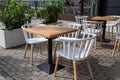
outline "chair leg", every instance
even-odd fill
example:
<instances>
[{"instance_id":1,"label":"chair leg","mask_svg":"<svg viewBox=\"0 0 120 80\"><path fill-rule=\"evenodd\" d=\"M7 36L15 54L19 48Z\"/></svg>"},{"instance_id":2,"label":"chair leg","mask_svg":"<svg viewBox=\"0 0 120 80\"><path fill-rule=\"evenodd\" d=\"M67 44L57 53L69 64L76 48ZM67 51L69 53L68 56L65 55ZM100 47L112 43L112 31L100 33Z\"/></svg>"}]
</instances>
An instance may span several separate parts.
<instances>
[{"instance_id":1,"label":"chair leg","mask_svg":"<svg viewBox=\"0 0 120 80\"><path fill-rule=\"evenodd\" d=\"M110 26L108 26L108 36L110 33Z\"/></svg>"},{"instance_id":2,"label":"chair leg","mask_svg":"<svg viewBox=\"0 0 120 80\"><path fill-rule=\"evenodd\" d=\"M64 47L63 45L64 45L62 41L62 50Z\"/></svg>"},{"instance_id":3,"label":"chair leg","mask_svg":"<svg viewBox=\"0 0 120 80\"><path fill-rule=\"evenodd\" d=\"M100 32L100 44L102 47L102 32Z\"/></svg>"},{"instance_id":4,"label":"chair leg","mask_svg":"<svg viewBox=\"0 0 120 80\"><path fill-rule=\"evenodd\" d=\"M74 80L77 80L77 73L76 66L76 62L73 61L73 65L74 71Z\"/></svg>"},{"instance_id":5,"label":"chair leg","mask_svg":"<svg viewBox=\"0 0 120 80\"><path fill-rule=\"evenodd\" d=\"M33 50L34 48L32 43L31 45L31 58L30 63L31 67L33 64Z\"/></svg>"},{"instance_id":6,"label":"chair leg","mask_svg":"<svg viewBox=\"0 0 120 80\"><path fill-rule=\"evenodd\" d=\"M112 31L111 36L113 40L113 29L114 29L112 25Z\"/></svg>"},{"instance_id":7,"label":"chair leg","mask_svg":"<svg viewBox=\"0 0 120 80\"><path fill-rule=\"evenodd\" d=\"M97 47L97 43L95 38L94 48L96 49Z\"/></svg>"},{"instance_id":8,"label":"chair leg","mask_svg":"<svg viewBox=\"0 0 120 80\"><path fill-rule=\"evenodd\" d=\"M114 57L116 48L117 46L118 40L116 40L114 47L112 54L112 57Z\"/></svg>"},{"instance_id":9,"label":"chair leg","mask_svg":"<svg viewBox=\"0 0 120 80\"><path fill-rule=\"evenodd\" d=\"M42 50L41 45L40 43L39 46L40 56L42 54Z\"/></svg>"},{"instance_id":10,"label":"chair leg","mask_svg":"<svg viewBox=\"0 0 120 80\"><path fill-rule=\"evenodd\" d=\"M24 59L26 56L28 44L26 42L24 54Z\"/></svg>"},{"instance_id":11,"label":"chair leg","mask_svg":"<svg viewBox=\"0 0 120 80\"><path fill-rule=\"evenodd\" d=\"M70 69L71 67L72 60L69 60L69 64L68 62L69 66Z\"/></svg>"},{"instance_id":12,"label":"chair leg","mask_svg":"<svg viewBox=\"0 0 120 80\"><path fill-rule=\"evenodd\" d=\"M54 76L56 76L56 72L57 72L59 60L59 56L56 57L56 62L54 72Z\"/></svg>"},{"instance_id":13,"label":"chair leg","mask_svg":"<svg viewBox=\"0 0 120 80\"><path fill-rule=\"evenodd\" d=\"M90 63L88 59L86 59L86 61L88 68L91 78L93 78L93 74Z\"/></svg>"},{"instance_id":14,"label":"chair leg","mask_svg":"<svg viewBox=\"0 0 120 80\"><path fill-rule=\"evenodd\" d=\"M120 45L120 40L119 40L117 46L118 46L117 49L117 53L119 51Z\"/></svg>"},{"instance_id":15,"label":"chair leg","mask_svg":"<svg viewBox=\"0 0 120 80\"><path fill-rule=\"evenodd\" d=\"M118 50L119 52L120 46L120 41L119 39Z\"/></svg>"},{"instance_id":16,"label":"chair leg","mask_svg":"<svg viewBox=\"0 0 120 80\"><path fill-rule=\"evenodd\" d=\"M54 61L56 57L56 52L58 44L59 43L55 42L54 54Z\"/></svg>"},{"instance_id":17,"label":"chair leg","mask_svg":"<svg viewBox=\"0 0 120 80\"><path fill-rule=\"evenodd\" d=\"M46 42L46 47L48 50L48 44Z\"/></svg>"}]
</instances>

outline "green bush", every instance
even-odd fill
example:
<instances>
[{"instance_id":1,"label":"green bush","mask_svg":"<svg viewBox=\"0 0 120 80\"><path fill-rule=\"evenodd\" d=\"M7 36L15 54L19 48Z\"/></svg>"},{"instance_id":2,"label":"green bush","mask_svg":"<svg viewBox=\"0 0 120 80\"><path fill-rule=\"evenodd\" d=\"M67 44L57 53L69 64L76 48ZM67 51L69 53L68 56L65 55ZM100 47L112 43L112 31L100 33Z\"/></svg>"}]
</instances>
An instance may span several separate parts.
<instances>
[{"instance_id":1,"label":"green bush","mask_svg":"<svg viewBox=\"0 0 120 80\"><path fill-rule=\"evenodd\" d=\"M44 19L43 23L52 23L57 22L58 19L60 14L62 14L63 10L64 2L66 1L62 0L48 0L50 1L46 0L43 0L42 3L42 5L40 9L38 9L37 14L37 16L43 19Z\"/></svg>"},{"instance_id":2,"label":"green bush","mask_svg":"<svg viewBox=\"0 0 120 80\"><path fill-rule=\"evenodd\" d=\"M28 21L30 22L30 18L31 20L30 16L25 16L25 12L26 14L27 12L24 8L25 4L22 2L18 2L15 0L9 0L11 1L7 1L5 7L0 10L0 19L3 23L5 26L5 30L11 30L16 29L21 27L21 25L22 25Z\"/></svg>"}]
</instances>

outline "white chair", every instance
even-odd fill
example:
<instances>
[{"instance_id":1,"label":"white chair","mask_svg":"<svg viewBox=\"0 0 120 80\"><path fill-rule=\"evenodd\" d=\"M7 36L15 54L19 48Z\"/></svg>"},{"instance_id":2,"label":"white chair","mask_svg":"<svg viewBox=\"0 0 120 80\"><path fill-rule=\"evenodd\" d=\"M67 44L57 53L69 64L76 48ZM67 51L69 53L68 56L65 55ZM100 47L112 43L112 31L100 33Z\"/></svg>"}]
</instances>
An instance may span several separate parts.
<instances>
[{"instance_id":1,"label":"white chair","mask_svg":"<svg viewBox=\"0 0 120 80\"><path fill-rule=\"evenodd\" d=\"M40 43L46 42L48 40L42 37L38 37L38 35L35 35L24 31L25 28L29 28L32 27L32 26L28 24L25 24L20 27L23 29L23 33L25 38L26 43L24 56L25 59L28 45L29 43L31 46L31 57L30 64L33 65L33 50L34 46L33 48L34 44L39 44L40 48L41 49L39 49L41 54L42 54L41 45Z\"/></svg>"},{"instance_id":2,"label":"white chair","mask_svg":"<svg viewBox=\"0 0 120 80\"><path fill-rule=\"evenodd\" d=\"M109 16L111 17L115 17L119 18L118 20L114 21L107 21L106 26L108 29L107 28L108 32L109 36L111 31L111 36L113 39L113 34L115 33L113 33L115 26L116 28L116 24L120 22L120 17L120 16L114 15Z\"/></svg>"},{"instance_id":3,"label":"white chair","mask_svg":"<svg viewBox=\"0 0 120 80\"><path fill-rule=\"evenodd\" d=\"M87 64L90 74L91 77L93 77L93 75L91 67L89 62L88 57L90 54L90 52L93 46L92 47L95 38L96 36L95 34L87 33L85 33L81 32L82 37L80 38L73 38L67 37L69 38L65 37L60 37L60 40L63 41L63 47L64 45L63 49L59 50L57 50L57 54L56 63L54 71L54 76L56 76L56 72L58 67L59 57L60 56L61 56L69 60L72 60L73 61L74 73L74 80L78 80L77 77L76 63L77 61L86 60ZM76 43L78 46L79 47L76 47Z\"/></svg>"},{"instance_id":4,"label":"white chair","mask_svg":"<svg viewBox=\"0 0 120 80\"><path fill-rule=\"evenodd\" d=\"M29 23L30 26L36 27L47 26L45 24L37 23Z\"/></svg>"},{"instance_id":5,"label":"white chair","mask_svg":"<svg viewBox=\"0 0 120 80\"><path fill-rule=\"evenodd\" d=\"M120 24L119 22L116 26L116 40L112 54L112 57L114 57L117 46L118 44L118 50L120 47Z\"/></svg>"},{"instance_id":6,"label":"white chair","mask_svg":"<svg viewBox=\"0 0 120 80\"><path fill-rule=\"evenodd\" d=\"M54 54L54 60L56 56L56 51L58 44L58 42L62 42L58 39L61 37L73 37L77 38L79 35L81 27L81 24L80 24L73 22L63 22L62 26L60 27L64 27L76 29L78 30L75 32L74 32L60 36L59 37L55 39L55 43Z\"/></svg>"},{"instance_id":7,"label":"white chair","mask_svg":"<svg viewBox=\"0 0 120 80\"><path fill-rule=\"evenodd\" d=\"M85 21L87 20L88 16L75 16L76 22L80 24Z\"/></svg>"},{"instance_id":8,"label":"white chair","mask_svg":"<svg viewBox=\"0 0 120 80\"><path fill-rule=\"evenodd\" d=\"M100 34L100 43L101 41L100 45L102 46L102 26L103 22L99 21L100 22L96 21L84 21L82 25L83 29L84 32L96 34L96 35ZM95 41L95 50L97 45L96 43L96 39Z\"/></svg>"}]
</instances>

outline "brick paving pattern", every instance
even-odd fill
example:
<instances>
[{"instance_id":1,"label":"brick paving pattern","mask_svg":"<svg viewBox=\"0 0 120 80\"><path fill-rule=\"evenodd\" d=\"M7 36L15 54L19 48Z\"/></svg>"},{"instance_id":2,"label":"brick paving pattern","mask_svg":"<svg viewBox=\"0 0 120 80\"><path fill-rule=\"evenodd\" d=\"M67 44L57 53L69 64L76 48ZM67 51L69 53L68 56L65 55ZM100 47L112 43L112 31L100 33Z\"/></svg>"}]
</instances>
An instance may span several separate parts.
<instances>
[{"instance_id":1,"label":"brick paving pattern","mask_svg":"<svg viewBox=\"0 0 120 80\"><path fill-rule=\"evenodd\" d=\"M58 71L57 72L57 76L55 77L54 78L53 74L48 75L48 74L42 71L36 67L38 65L44 63L47 59L47 49L45 44L43 44L43 54L41 55L40 56L37 44L35 47L34 54L34 63L33 61L34 66L30 66L29 64L30 50L30 46L28 49L26 58L23 58L24 52L24 45L16 47L9 49L5 49L0 47L0 75L7 79L8 80L72 80L74 79L73 72L73 68L69 68L68 65L68 60L65 59L61 57L60 60L59 64L63 65L66 67ZM94 48L91 52L91 56L90 54L89 59L90 60L94 76L92 79L90 77L87 66L85 61L78 62L77 65L77 73L79 80L120 80L120 52L117 52L114 59L111 56L114 45L115 39L111 39L113 40L109 43L104 43L102 47L99 46L99 43L97 43L98 45L96 51Z\"/></svg>"}]
</instances>

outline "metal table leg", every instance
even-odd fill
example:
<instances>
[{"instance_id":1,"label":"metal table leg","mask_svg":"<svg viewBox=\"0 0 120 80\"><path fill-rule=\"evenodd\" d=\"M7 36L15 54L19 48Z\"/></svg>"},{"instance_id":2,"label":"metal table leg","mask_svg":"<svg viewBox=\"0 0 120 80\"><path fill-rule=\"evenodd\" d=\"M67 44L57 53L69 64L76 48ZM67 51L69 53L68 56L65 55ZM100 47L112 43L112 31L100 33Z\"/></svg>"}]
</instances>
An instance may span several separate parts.
<instances>
[{"instance_id":1,"label":"metal table leg","mask_svg":"<svg viewBox=\"0 0 120 80\"><path fill-rule=\"evenodd\" d=\"M54 64L52 62L52 39L48 39L48 61L37 66L38 68L47 73L50 74L54 72Z\"/></svg>"},{"instance_id":2,"label":"metal table leg","mask_svg":"<svg viewBox=\"0 0 120 80\"><path fill-rule=\"evenodd\" d=\"M49 74L52 74L54 71L55 64L52 62L52 39L48 39L48 61L37 66L39 69ZM63 68L63 66L59 65L58 68L59 69Z\"/></svg>"},{"instance_id":3,"label":"metal table leg","mask_svg":"<svg viewBox=\"0 0 120 80\"><path fill-rule=\"evenodd\" d=\"M104 21L103 26L103 32L102 37L102 41L107 43L111 41L110 39L106 39L105 37L106 27L106 21Z\"/></svg>"}]
</instances>

